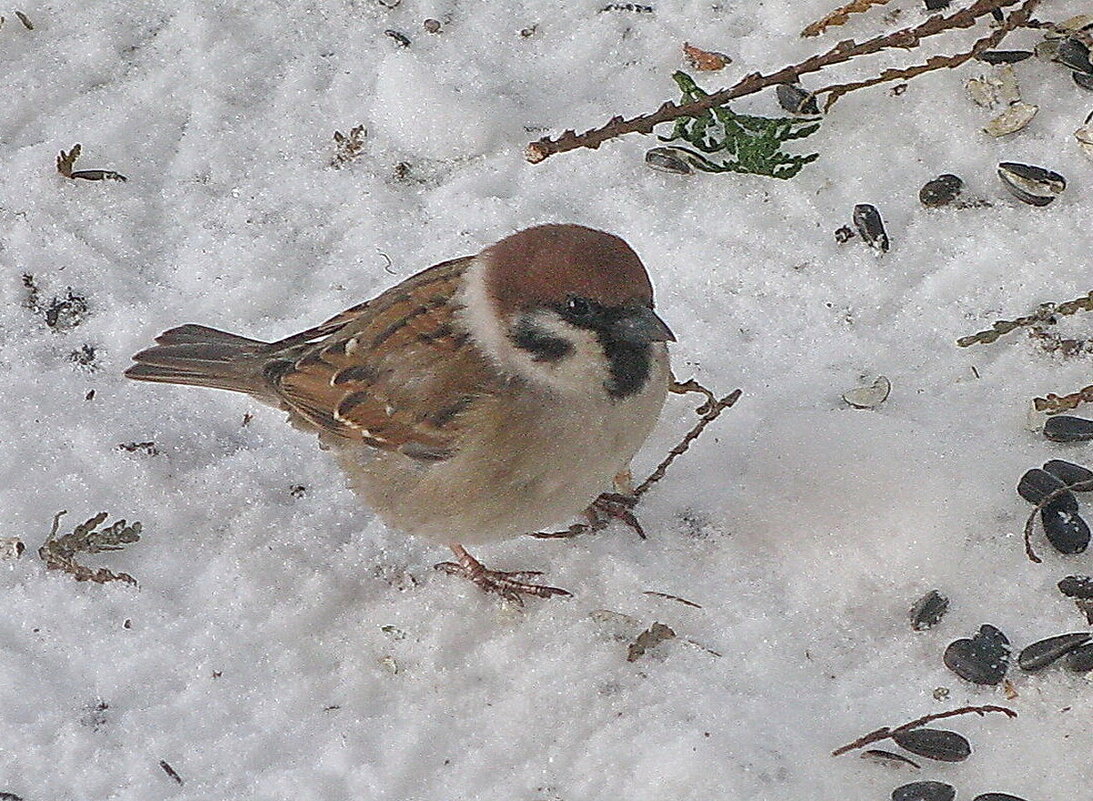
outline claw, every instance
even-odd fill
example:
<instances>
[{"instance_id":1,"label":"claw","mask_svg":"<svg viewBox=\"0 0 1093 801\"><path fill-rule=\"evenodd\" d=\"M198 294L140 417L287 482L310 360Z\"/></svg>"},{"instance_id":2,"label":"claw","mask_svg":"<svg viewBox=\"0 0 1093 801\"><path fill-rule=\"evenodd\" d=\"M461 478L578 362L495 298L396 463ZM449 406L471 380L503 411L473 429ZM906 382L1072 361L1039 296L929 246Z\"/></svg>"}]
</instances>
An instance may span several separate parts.
<instances>
[{"instance_id":1,"label":"claw","mask_svg":"<svg viewBox=\"0 0 1093 801\"><path fill-rule=\"evenodd\" d=\"M546 598L557 596L571 596L571 593L563 589L545 585L530 583L532 579L542 575L542 571L497 571L487 569L460 545L452 545L451 549L457 558L458 562L444 562L437 564L435 568L451 575L457 575L468 579L487 592L497 594L509 601L522 606L524 595Z\"/></svg>"}]
</instances>

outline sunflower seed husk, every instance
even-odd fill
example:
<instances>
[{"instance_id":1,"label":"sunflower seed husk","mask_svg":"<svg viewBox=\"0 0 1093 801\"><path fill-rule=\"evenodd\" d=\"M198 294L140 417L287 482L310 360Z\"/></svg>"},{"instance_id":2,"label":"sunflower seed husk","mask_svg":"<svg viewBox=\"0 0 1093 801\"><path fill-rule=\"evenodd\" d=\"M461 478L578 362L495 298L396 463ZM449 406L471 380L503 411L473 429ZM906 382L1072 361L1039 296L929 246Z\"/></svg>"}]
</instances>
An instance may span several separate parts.
<instances>
[{"instance_id":1,"label":"sunflower seed husk","mask_svg":"<svg viewBox=\"0 0 1093 801\"><path fill-rule=\"evenodd\" d=\"M857 204L854 208L852 220L859 233L868 245L881 253L887 252L889 248L889 240L881 217L876 207L870 204Z\"/></svg>"},{"instance_id":2,"label":"sunflower seed husk","mask_svg":"<svg viewBox=\"0 0 1093 801\"><path fill-rule=\"evenodd\" d=\"M1066 654L1064 663L1066 668L1072 672L1085 673L1093 670L1093 644L1085 644L1074 649Z\"/></svg>"},{"instance_id":3,"label":"sunflower seed husk","mask_svg":"<svg viewBox=\"0 0 1093 801\"><path fill-rule=\"evenodd\" d=\"M1008 668L1010 651L1008 640L1003 633L993 626L985 623L973 638L959 639L949 644L944 653L943 660L946 666L960 677L977 684L993 685L1001 682Z\"/></svg>"},{"instance_id":4,"label":"sunflower seed husk","mask_svg":"<svg viewBox=\"0 0 1093 801\"><path fill-rule=\"evenodd\" d=\"M1041 519L1047 539L1058 552L1069 555L1085 552L1091 540L1091 532L1083 518L1076 512L1067 511L1058 498L1041 508Z\"/></svg>"},{"instance_id":5,"label":"sunflower seed husk","mask_svg":"<svg viewBox=\"0 0 1093 801\"><path fill-rule=\"evenodd\" d=\"M997 138L1017 132L1027 126L1038 112L1038 106L1022 102L1017 102L1010 106L1004 111L985 125L982 130L989 135Z\"/></svg>"},{"instance_id":6,"label":"sunflower seed husk","mask_svg":"<svg viewBox=\"0 0 1093 801\"><path fill-rule=\"evenodd\" d=\"M670 147L654 147L645 153L645 162L650 168L660 171L680 175L688 175L694 172L688 154L680 148Z\"/></svg>"},{"instance_id":7,"label":"sunflower seed husk","mask_svg":"<svg viewBox=\"0 0 1093 801\"><path fill-rule=\"evenodd\" d=\"M792 114L804 116L818 116L820 112L815 94L804 89L796 84L780 84L775 87L779 106Z\"/></svg>"},{"instance_id":8,"label":"sunflower seed husk","mask_svg":"<svg viewBox=\"0 0 1093 801\"><path fill-rule=\"evenodd\" d=\"M1033 52L1025 50L1016 50L1000 51L987 51L980 53L976 58L990 64L1010 64L1019 62L1027 59L1033 56Z\"/></svg>"},{"instance_id":9,"label":"sunflower seed husk","mask_svg":"<svg viewBox=\"0 0 1093 801\"><path fill-rule=\"evenodd\" d=\"M941 594L936 589L930 591L916 602L910 610L911 628L916 631L922 631L928 629L937 624L948 610L949 599Z\"/></svg>"},{"instance_id":10,"label":"sunflower seed husk","mask_svg":"<svg viewBox=\"0 0 1093 801\"><path fill-rule=\"evenodd\" d=\"M1037 166L1010 162L1003 162L998 165L998 175L1006 189L1019 200L1034 206L1045 206L1052 202L1066 188L1066 179L1057 173Z\"/></svg>"},{"instance_id":11,"label":"sunflower seed husk","mask_svg":"<svg viewBox=\"0 0 1093 801\"><path fill-rule=\"evenodd\" d=\"M1060 635L1045 639L1032 644L1023 649L1018 656L1018 664L1021 669L1031 673L1044 668L1074 649L1089 642L1093 636L1087 632Z\"/></svg>"}]
</instances>

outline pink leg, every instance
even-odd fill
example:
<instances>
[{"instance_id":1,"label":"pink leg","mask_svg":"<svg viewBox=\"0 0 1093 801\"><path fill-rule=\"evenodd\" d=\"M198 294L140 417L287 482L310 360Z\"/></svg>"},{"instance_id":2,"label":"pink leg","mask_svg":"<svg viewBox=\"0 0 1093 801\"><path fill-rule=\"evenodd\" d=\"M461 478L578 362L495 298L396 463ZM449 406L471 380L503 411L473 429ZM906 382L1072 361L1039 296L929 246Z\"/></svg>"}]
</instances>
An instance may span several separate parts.
<instances>
[{"instance_id":1,"label":"pink leg","mask_svg":"<svg viewBox=\"0 0 1093 801\"><path fill-rule=\"evenodd\" d=\"M495 593L512 602L522 604L522 595L531 595L543 598L548 598L556 595L571 596L569 592L560 588L530 583L530 580L542 574L538 571L522 571L506 572L487 569L458 543L450 546L458 561L437 563L436 568L452 575L459 575L472 581L484 591Z\"/></svg>"}]
</instances>

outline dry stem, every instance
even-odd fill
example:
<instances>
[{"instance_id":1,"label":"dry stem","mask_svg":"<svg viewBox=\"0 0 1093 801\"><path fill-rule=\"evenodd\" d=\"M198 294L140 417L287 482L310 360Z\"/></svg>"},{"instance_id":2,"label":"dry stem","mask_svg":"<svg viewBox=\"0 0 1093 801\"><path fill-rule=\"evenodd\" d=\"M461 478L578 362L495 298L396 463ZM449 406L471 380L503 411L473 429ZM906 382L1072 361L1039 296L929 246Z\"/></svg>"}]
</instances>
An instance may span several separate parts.
<instances>
[{"instance_id":1,"label":"dry stem","mask_svg":"<svg viewBox=\"0 0 1093 801\"><path fill-rule=\"evenodd\" d=\"M801 33L801 37L814 37L824 32L828 27L839 26L847 22L851 14L865 12L872 6L886 4L890 0L851 0L851 2L833 10L819 20L808 25Z\"/></svg>"},{"instance_id":2,"label":"dry stem","mask_svg":"<svg viewBox=\"0 0 1093 801\"><path fill-rule=\"evenodd\" d=\"M539 163L554 154L585 147L595 149L607 140L631 133L650 134L656 125L685 117L698 115L734 99L754 93L773 85L796 82L803 75L865 55L873 54L891 48L913 49L924 39L953 29L973 27L977 19L996 10L1016 4L1019 0L977 0L972 5L948 16L936 15L917 26L878 36L860 43L851 39L842 41L826 52L769 74L750 73L730 87L708 95L696 101L680 105L669 101L663 104L656 112L628 119L616 115L604 126L578 134L569 129L555 139L544 137L527 145L524 156L530 163ZM1039 0L1026 0L1025 5L1030 13Z\"/></svg>"},{"instance_id":3,"label":"dry stem","mask_svg":"<svg viewBox=\"0 0 1093 801\"><path fill-rule=\"evenodd\" d=\"M1034 406L1037 411L1045 411L1049 413L1056 413L1073 409L1084 402L1093 402L1093 385L1089 385L1075 392L1064 396L1060 396L1054 393L1050 393L1044 398L1034 398Z\"/></svg>"},{"instance_id":4,"label":"dry stem","mask_svg":"<svg viewBox=\"0 0 1093 801\"><path fill-rule=\"evenodd\" d=\"M983 716L988 712L1001 712L1012 718L1017 717L1017 712L1005 707L990 705L984 706L967 706L945 712L926 715L892 729L883 727L867 734L848 744L834 750L831 756L838 756L881 740L887 739L898 733L921 727L927 723L940 719L961 715L973 713Z\"/></svg>"},{"instance_id":5,"label":"dry stem","mask_svg":"<svg viewBox=\"0 0 1093 801\"><path fill-rule=\"evenodd\" d=\"M828 93L829 95L824 105L825 113L842 96L852 91L886 82L909 79L930 71L946 68L956 68L985 51L996 47L1009 32L1027 23L1039 0L1025 0L1022 6L1010 14L1002 24L990 34L977 40L969 51L951 56L937 55L930 57L925 63L900 69L886 69L880 75L870 79L843 84L831 85L817 90L815 94Z\"/></svg>"}]
</instances>

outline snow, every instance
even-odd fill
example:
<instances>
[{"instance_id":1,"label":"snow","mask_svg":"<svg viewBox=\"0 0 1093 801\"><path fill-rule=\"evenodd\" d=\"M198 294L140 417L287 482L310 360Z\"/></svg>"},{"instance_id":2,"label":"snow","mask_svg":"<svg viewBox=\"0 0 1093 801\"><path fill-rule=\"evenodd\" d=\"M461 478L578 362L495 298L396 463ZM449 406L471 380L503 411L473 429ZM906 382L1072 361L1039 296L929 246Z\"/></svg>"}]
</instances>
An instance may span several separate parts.
<instances>
[{"instance_id":1,"label":"snow","mask_svg":"<svg viewBox=\"0 0 1093 801\"><path fill-rule=\"evenodd\" d=\"M961 798L998 790L1036 799L1080 798L1091 777L1090 678L1051 668L1034 675L1010 669L1017 696L963 682L941 664L945 644L992 622L1017 646L1088 626L1053 584L1065 574L1093 571L1090 555L1025 560L1019 531L1030 507L1013 492L1020 473L1052 457L1091 464L1090 446L1050 444L1026 425L1030 398L1090 385L1089 356L1062 360L1017 331L991 345L956 348L956 338L1088 291L1092 168L1072 139L1091 102L1061 69L1037 61L1017 65L1026 100L1042 107L1028 130L996 141L979 132L991 115L970 103L960 86L984 65L923 75L896 98L884 86L843 97L817 134L796 147L822 156L790 182L747 176L670 176L646 169L641 158L655 140L633 136L529 165L520 151L542 133L585 128L671 100L683 41L732 55L734 64L701 82L710 89L802 59L842 38L891 29L881 8L816 42L795 36L830 3L655 3L655 13L599 12L604 3L326 2L49 2L24 7L34 31L4 11L0 55L7 91L0 127L0 383L4 535L23 539L27 553L0 565L0 790L38 799L678 799L880 799L908 780L937 779L956 785ZM257 337L278 338L320 321L436 261L470 253L528 224L574 220L625 236L652 271L661 313L676 331L675 373L742 396L640 504L647 542L620 528L569 541L514 540L475 552L496 568L537 568L576 597L509 608L431 567L446 554L387 529L345 489L334 462L276 412L229 393L133 384L120 376L133 354L169 325L198 321ZM897 771L830 751L866 732L965 704L1006 704L1020 715L950 720L975 749L968 762ZM35 554L59 509L63 533L100 510L144 524L141 542L86 561L135 575L140 585L79 583L46 567ZM1005 196L993 173L1004 159L1038 164L1065 174L1071 185L1054 205L1037 210ZM90 307L79 326L53 332L27 304L21 275L32 274L45 303L73 288ZM894 246L884 257L832 236L862 201L879 207ZM941 172L956 172L990 208L926 210L917 189ZM643 476L694 421L688 401L673 398L635 468ZM66 181L52 169L57 153L79 141L84 151L76 169L115 168L128 183ZM931 587L951 597L949 616L928 632L911 632L906 610ZM875 410L848 409L839 395L881 374L893 381L892 397ZM332 133L366 126L363 155L334 170ZM626 645L655 621L679 635L631 664ZM899 53L831 76L868 76L876 63L917 63L925 53ZM1042 3L1041 18L1061 19L1089 8L1060 0ZM773 92L740 101L741 111L774 114ZM72 364L68 355L88 343L97 353L93 370ZM973 34L958 33L926 48L952 53ZM1080 314L1059 328L1086 337L1090 320ZM899 24L921 20L920 4L906 1ZM157 456L117 447L151 440ZM1026 30L1006 44L1030 47L1038 37ZM444 23L435 36L421 29L429 16ZM385 29L413 40L401 50ZM649 590L698 602L694 609Z\"/></svg>"}]
</instances>

